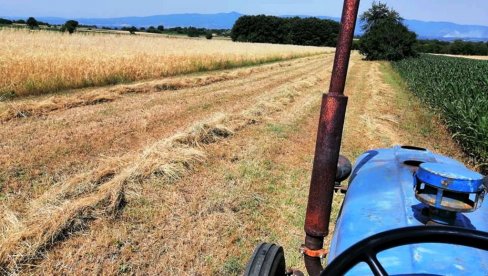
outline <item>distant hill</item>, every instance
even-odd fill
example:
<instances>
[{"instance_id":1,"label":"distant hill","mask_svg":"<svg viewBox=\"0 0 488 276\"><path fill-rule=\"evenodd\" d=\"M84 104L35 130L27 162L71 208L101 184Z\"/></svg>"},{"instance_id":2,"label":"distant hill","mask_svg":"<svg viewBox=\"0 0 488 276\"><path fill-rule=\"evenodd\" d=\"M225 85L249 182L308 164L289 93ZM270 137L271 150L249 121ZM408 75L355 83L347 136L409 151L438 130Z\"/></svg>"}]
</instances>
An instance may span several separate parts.
<instances>
[{"instance_id":1,"label":"distant hill","mask_svg":"<svg viewBox=\"0 0 488 276\"><path fill-rule=\"evenodd\" d=\"M449 22L430 22L415 20L405 20L406 25L413 31L417 33L421 38L438 38L446 40L453 40L458 39L469 40L478 41L476 40L488 41L488 26L468 25L462 25Z\"/></svg>"},{"instance_id":2,"label":"distant hill","mask_svg":"<svg viewBox=\"0 0 488 276\"><path fill-rule=\"evenodd\" d=\"M143 17L100 18L78 18L76 20L85 25L92 25L112 27L119 27L130 26L143 27L163 25L166 27L187 27L191 26L204 28L217 29L230 29L238 18L244 14L235 12L229 13L203 14L192 13L184 14L159 15ZM456 39L471 40L488 41L488 26L468 25L464 25L447 22L433 22L414 20L405 20L405 24L421 38L452 40ZM67 19L52 17L40 17L36 19L53 24L63 24ZM319 18L339 21L338 17L319 16ZM358 26L355 33L361 34L361 30ZM295 15L287 15L283 17L290 17ZM298 15L301 17L309 17L305 15ZM6 18L18 19L14 17L8 17Z\"/></svg>"},{"instance_id":3,"label":"distant hill","mask_svg":"<svg viewBox=\"0 0 488 276\"><path fill-rule=\"evenodd\" d=\"M85 25L91 25L111 27L121 27L128 26L145 27L162 25L166 27L191 27L189 26L211 29L231 29L236 20L243 14L233 12L231 13L201 14L194 13L180 14L160 15L141 17L100 18L75 18L79 23ZM66 22L67 18L51 17L36 17L38 20L52 24L62 24ZM16 17L5 17L3 18L15 19L19 19Z\"/></svg>"},{"instance_id":4,"label":"distant hill","mask_svg":"<svg viewBox=\"0 0 488 276\"><path fill-rule=\"evenodd\" d=\"M465 25L448 22L435 22L405 19L404 22L410 30L414 31L420 37L418 38L448 40L449 41L457 39L480 41L488 41L488 26L472 25ZM320 16L317 18L340 21L339 17ZM361 22L358 22L356 28L356 34L358 35L362 34L361 27L360 29ZM308 17L303 15L299 15L299 17ZM290 15L285 17L291 17Z\"/></svg>"}]
</instances>

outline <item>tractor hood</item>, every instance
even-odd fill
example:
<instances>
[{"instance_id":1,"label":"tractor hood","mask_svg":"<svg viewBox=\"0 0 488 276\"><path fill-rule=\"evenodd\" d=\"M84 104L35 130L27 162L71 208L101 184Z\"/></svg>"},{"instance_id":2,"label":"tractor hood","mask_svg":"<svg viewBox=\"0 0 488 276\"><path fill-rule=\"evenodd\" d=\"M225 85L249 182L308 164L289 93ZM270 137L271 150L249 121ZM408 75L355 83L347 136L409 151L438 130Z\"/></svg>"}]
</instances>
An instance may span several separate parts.
<instances>
[{"instance_id":1,"label":"tractor hood","mask_svg":"<svg viewBox=\"0 0 488 276\"><path fill-rule=\"evenodd\" d=\"M402 147L398 146L393 148L372 150L365 153L358 158L351 176L349 186L335 229L331 243L328 258L328 263L345 250L363 239L375 234L389 230L411 226L425 225L431 223L431 218L425 211L430 207L416 198L414 189L416 184L415 173L421 163L434 163L447 164L464 168L463 164L453 159L416 147ZM488 275L488 254L480 250L454 245L428 243L409 245L391 249L378 254L378 259L390 275L400 274L405 275L413 274L446 275ZM462 213L454 213L453 225L460 227L488 232L488 203L484 203L479 209L472 212ZM351 270L347 275L367 275L372 274L366 264L360 264Z\"/></svg>"}]
</instances>

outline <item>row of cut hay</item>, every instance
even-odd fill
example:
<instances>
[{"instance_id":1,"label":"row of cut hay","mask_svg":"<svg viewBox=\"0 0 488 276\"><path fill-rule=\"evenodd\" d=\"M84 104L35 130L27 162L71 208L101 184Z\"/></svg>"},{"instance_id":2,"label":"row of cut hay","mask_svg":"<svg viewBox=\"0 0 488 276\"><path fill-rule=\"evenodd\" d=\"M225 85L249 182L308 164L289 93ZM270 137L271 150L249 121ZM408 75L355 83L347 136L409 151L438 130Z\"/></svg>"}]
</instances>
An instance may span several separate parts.
<instances>
[{"instance_id":1,"label":"row of cut hay","mask_svg":"<svg viewBox=\"0 0 488 276\"><path fill-rule=\"evenodd\" d=\"M54 187L43 196L32 202L27 217L21 221L10 213L9 219L1 221L4 225L0 238L0 271L13 272L21 270L23 265L42 257L42 253L55 243L64 239L73 233L85 228L90 221L99 217L116 215L125 201L126 190L131 189L131 184L140 182L151 177L157 177L162 182L170 183L184 176L205 160L205 145L213 143L230 136L248 125L256 123L273 113L279 111L292 102L299 92L314 85L317 81L317 76L312 76L288 88L281 90L274 95L266 94L251 108L240 113L227 115L221 114L195 126L186 131L155 143L136 156L133 155L111 160L108 164L88 173L77 176L67 182Z\"/></svg>"},{"instance_id":2,"label":"row of cut hay","mask_svg":"<svg viewBox=\"0 0 488 276\"><path fill-rule=\"evenodd\" d=\"M105 34L79 34L68 35L56 32L0 29L0 79L0 95L7 94L14 96L36 95L68 89L106 85L178 75L187 73L232 68L253 65L323 53L332 49L302 46L240 43L220 40L210 41L203 40L171 39L160 36L125 36Z\"/></svg>"},{"instance_id":3,"label":"row of cut hay","mask_svg":"<svg viewBox=\"0 0 488 276\"><path fill-rule=\"evenodd\" d=\"M220 73L212 75L174 78L148 82L135 84L119 85L110 89L104 88L97 88L90 91L81 91L75 94L61 95L52 96L46 99L35 99L4 103L4 107L0 114L0 121L8 121L17 118L21 118L41 116L57 110L63 110L77 107L97 104L111 102L119 98L121 95L135 93L150 93L171 90L177 90L205 86L224 81L233 80L247 76L252 74L274 69L274 68L288 65L285 63L281 63L277 65L273 65L242 69L237 71Z\"/></svg>"}]
</instances>

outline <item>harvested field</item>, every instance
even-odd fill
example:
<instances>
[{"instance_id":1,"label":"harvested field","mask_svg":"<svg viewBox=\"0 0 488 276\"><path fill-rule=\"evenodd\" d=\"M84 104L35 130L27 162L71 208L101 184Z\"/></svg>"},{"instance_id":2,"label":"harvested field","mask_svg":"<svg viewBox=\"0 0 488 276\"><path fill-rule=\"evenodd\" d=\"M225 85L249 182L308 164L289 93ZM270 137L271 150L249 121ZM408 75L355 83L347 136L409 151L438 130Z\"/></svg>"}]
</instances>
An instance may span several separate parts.
<instances>
[{"instance_id":1,"label":"harvested field","mask_svg":"<svg viewBox=\"0 0 488 276\"><path fill-rule=\"evenodd\" d=\"M256 243L263 240L278 243L286 247L288 265L302 268L302 261L297 249L302 242L304 216L321 94L327 89L333 60L333 54L322 54L263 66L194 75L121 86L75 91L60 96L39 98L39 106L32 100L15 100L3 109L0 133L1 200L0 209L0 268L3 273L36 274L106 274L229 275L240 274ZM346 93L350 97L342 152L352 160L367 149L402 144L414 144L427 147L441 153L462 157L434 116L424 110L416 99L407 94L388 64L362 61L358 54L353 53ZM336 215L343 196L337 194L334 205ZM89 101L88 95L111 99L102 101ZM161 89L157 87L173 87L173 83L182 83L174 89ZM25 116L10 115L20 109Z\"/></svg>"},{"instance_id":2,"label":"harvested field","mask_svg":"<svg viewBox=\"0 0 488 276\"><path fill-rule=\"evenodd\" d=\"M0 91L0 96L7 97L50 93L65 89L115 84L139 80L144 80L190 73L252 65L333 51L325 48L278 45L259 45L218 40L212 41L181 39L151 36L82 33L73 35L65 34L59 32L0 29Z\"/></svg>"}]
</instances>

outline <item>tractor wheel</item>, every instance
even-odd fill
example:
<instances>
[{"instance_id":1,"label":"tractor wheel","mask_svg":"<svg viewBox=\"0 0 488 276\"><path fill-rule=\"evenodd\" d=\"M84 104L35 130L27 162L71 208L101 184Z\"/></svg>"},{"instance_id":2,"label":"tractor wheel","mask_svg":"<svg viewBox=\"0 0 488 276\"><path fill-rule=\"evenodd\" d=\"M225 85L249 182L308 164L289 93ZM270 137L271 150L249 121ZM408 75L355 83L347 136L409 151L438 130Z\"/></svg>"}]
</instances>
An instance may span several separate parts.
<instances>
[{"instance_id":1,"label":"tractor wheel","mask_svg":"<svg viewBox=\"0 0 488 276\"><path fill-rule=\"evenodd\" d=\"M265 243L260 243L256 248L246 268L244 275L247 276L272 276L277 275L281 276L286 274L286 270L284 252L282 247L275 244Z\"/></svg>"}]
</instances>

